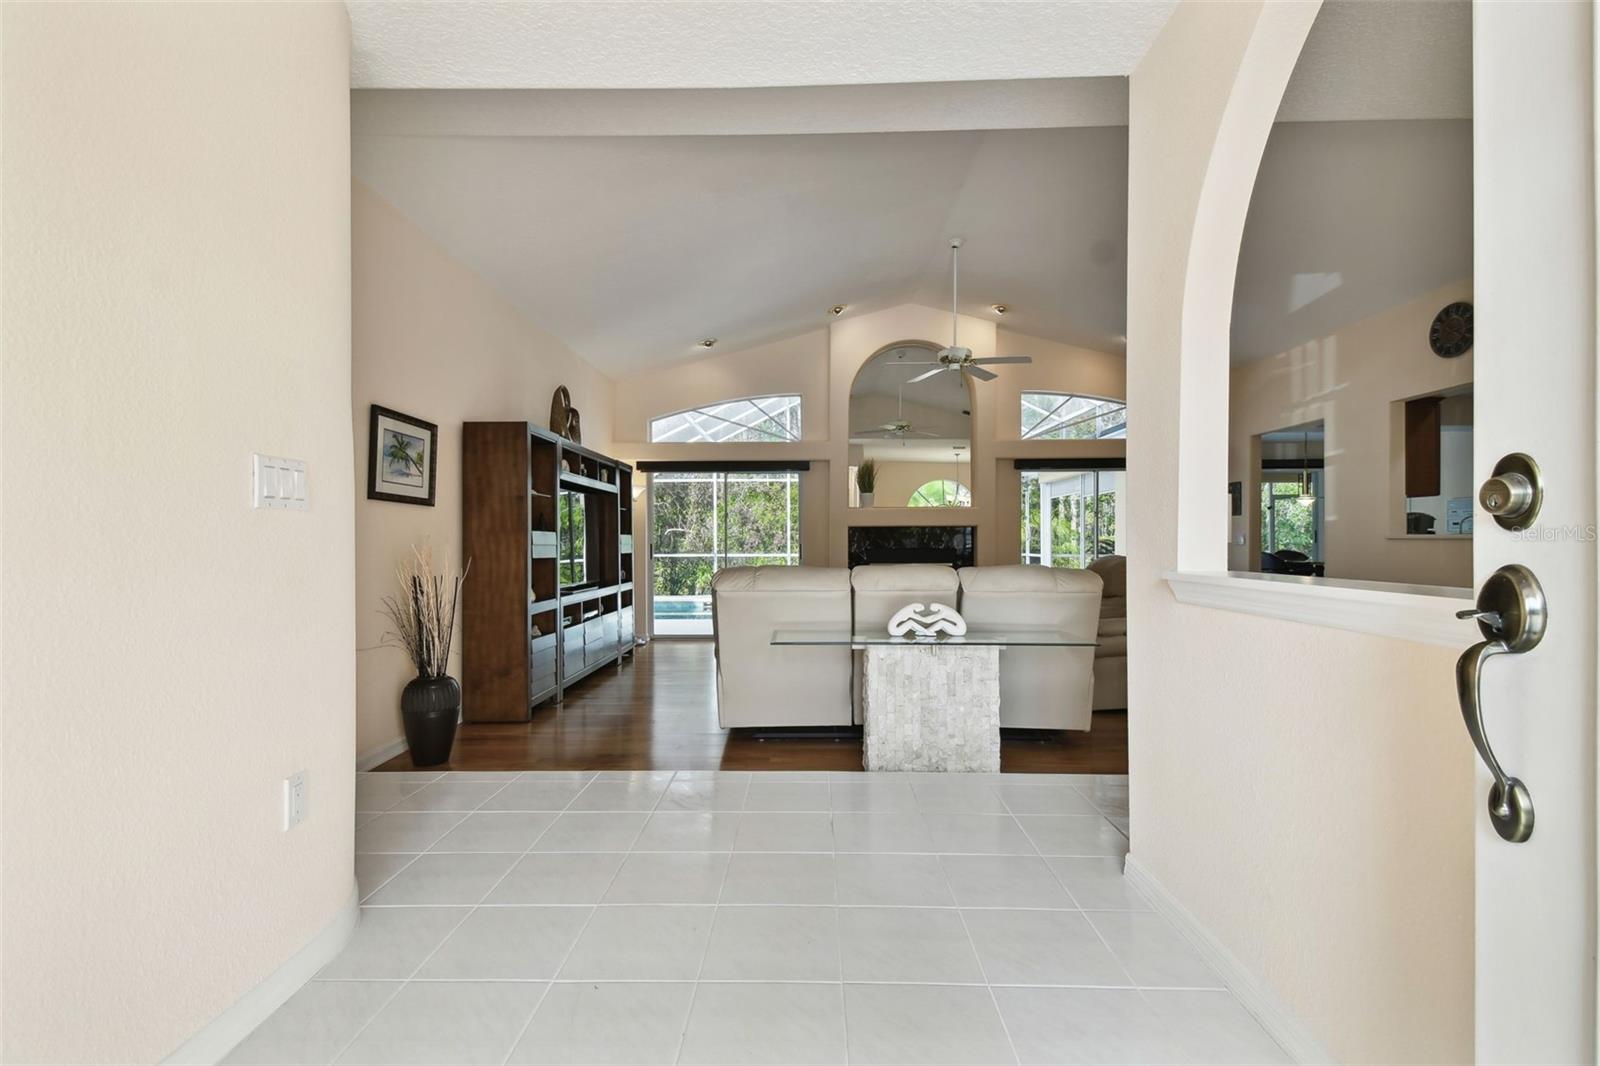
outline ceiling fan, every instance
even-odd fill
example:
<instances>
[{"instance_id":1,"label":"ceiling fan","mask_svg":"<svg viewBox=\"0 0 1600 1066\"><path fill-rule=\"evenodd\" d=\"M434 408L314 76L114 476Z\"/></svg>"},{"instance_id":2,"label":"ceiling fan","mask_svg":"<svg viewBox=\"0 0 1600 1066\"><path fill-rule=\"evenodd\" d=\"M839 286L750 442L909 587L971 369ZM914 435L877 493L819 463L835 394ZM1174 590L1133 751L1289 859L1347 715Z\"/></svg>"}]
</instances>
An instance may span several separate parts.
<instances>
[{"instance_id":1,"label":"ceiling fan","mask_svg":"<svg viewBox=\"0 0 1600 1066\"><path fill-rule=\"evenodd\" d=\"M851 438L875 437L885 439L899 439L903 441L909 437L917 437L938 439L939 435L928 431L915 429L910 421L904 418L903 411L903 386L897 397L897 418L873 428L851 431Z\"/></svg>"},{"instance_id":2,"label":"ceiling fan","mask_svg":"<svg viewBox=\"0 0 1600 1066\"><path fill-rule=\"evenodd\" d=\"M950 241L952 268L952 344L938 353L937 362L934 368L910 379L907 384L923 381L946 371L968 375L979 380L993 380L999 376L983 367L998 364L1032 364L1032 358L1026 355L974 358L970 349L958 346L957 326L958 263L959 250L963 242L960 237L952 237Z\"/></svg>"}]
</instances>

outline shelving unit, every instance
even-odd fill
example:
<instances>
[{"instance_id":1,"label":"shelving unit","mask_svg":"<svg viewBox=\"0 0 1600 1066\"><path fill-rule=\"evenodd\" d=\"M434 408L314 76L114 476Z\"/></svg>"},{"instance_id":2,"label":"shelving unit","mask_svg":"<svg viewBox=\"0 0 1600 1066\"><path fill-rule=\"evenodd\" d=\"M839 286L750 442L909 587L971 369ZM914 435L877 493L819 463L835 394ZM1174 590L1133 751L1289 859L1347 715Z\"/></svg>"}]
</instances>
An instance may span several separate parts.
<instances>
[{"instance_id":1,"label":"shelving unit","mask_svg":"<svg viewBox=\"0 0 1600 1066\"><path fill-rule=\"evenodd\" d=\"M463 428L463 542L473 567L462 591L463 717L468 722L527 722L538 704L559 701L567 687L606 665L620 665L634 648L633 572L632 529L632 469L628 465L565 440L527 422L467 422ZM562 527L563 507L581 517L581 534L573 535L573 522ZM568 564L570 583L562 585L563 562Z\"/></svg>"}]
</instances>

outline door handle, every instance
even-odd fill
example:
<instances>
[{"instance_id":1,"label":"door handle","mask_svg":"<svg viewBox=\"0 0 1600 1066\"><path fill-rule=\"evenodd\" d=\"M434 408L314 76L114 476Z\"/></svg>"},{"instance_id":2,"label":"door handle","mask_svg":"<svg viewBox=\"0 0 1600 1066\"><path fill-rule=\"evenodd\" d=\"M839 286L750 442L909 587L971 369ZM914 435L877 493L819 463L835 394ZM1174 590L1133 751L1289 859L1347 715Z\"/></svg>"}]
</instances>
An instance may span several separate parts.
<instances>
[{"instance_id":1,"label":"door handle","mask_svg":"<svg viewBox=\"0 0 1600 1066\"><path fill-rule=\"evenodd\" d=\"M1543 637L1547 619L1546 600L1537 578L1524 566L1513 564L1502 567L1487 579L1478 596L1476 609L1457 612L1457 618L1476 620L1485 639L1463 653L1456 663L1457 691L1464 722L1478 754L1495 779L1488 796L1488 811L1496 831L1508 842L1520 843L1530 839L1534 826L1534 809L1530 792L1521 780L1506 773L1495 755L1485 730L1481 694L1482 674L1487 661L1495 656L1521 654L1535 647Z\"/></svg>"}]
</instances>

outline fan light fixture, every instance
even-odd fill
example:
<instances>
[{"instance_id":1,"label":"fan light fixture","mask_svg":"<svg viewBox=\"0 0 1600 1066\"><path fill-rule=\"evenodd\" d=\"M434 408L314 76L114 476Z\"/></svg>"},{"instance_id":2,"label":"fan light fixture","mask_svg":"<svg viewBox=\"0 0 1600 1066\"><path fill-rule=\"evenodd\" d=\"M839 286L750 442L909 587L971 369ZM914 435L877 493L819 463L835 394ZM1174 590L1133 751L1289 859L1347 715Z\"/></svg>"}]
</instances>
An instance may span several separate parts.
<instances>
[{"instance_id":1,"label":"fan light fixture","mask_svg":"<svg viewBox=\"0 0 1600 1066\"><path fill-rule=\"evenodd\" d=\"M1030 364L1034 360L1029 356L1010 356L975 358L971 350L958 345L959 310L958 287L958 267L959 251L963 244L962 238L952 236L949 240L952 271L952 338L950 346L940 351L932 369L910 379L909 384L932 378L945 371L951 371L982 381L994 380L999 376L985 367L992 364ZM1003 314L1003 305L990 305Z\"/></svg>"}]
</instances>

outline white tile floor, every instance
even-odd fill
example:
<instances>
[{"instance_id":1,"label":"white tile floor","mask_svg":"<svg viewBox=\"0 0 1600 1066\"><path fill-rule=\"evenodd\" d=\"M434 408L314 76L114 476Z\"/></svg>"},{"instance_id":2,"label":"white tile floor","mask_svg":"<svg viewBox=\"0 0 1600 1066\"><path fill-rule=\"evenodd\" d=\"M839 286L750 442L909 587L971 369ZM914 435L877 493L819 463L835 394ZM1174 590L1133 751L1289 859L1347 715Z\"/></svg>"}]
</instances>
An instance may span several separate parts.
<instances>
[{"instance_id":1,"label":"white tile floor","mask_svg":"<svg viewBox=\"0 0 1600 1066\"><path fill-rule=\"evenodd\" d=\"M1127 820L1126 778L1053 775L535 772L360 775L357 786L356 872L363 903L362 921L348 949L234 1051L231 1063L1277 1063L1289 1060L1189 945L1121 876Z\"/></svg>"}]
</instances>

